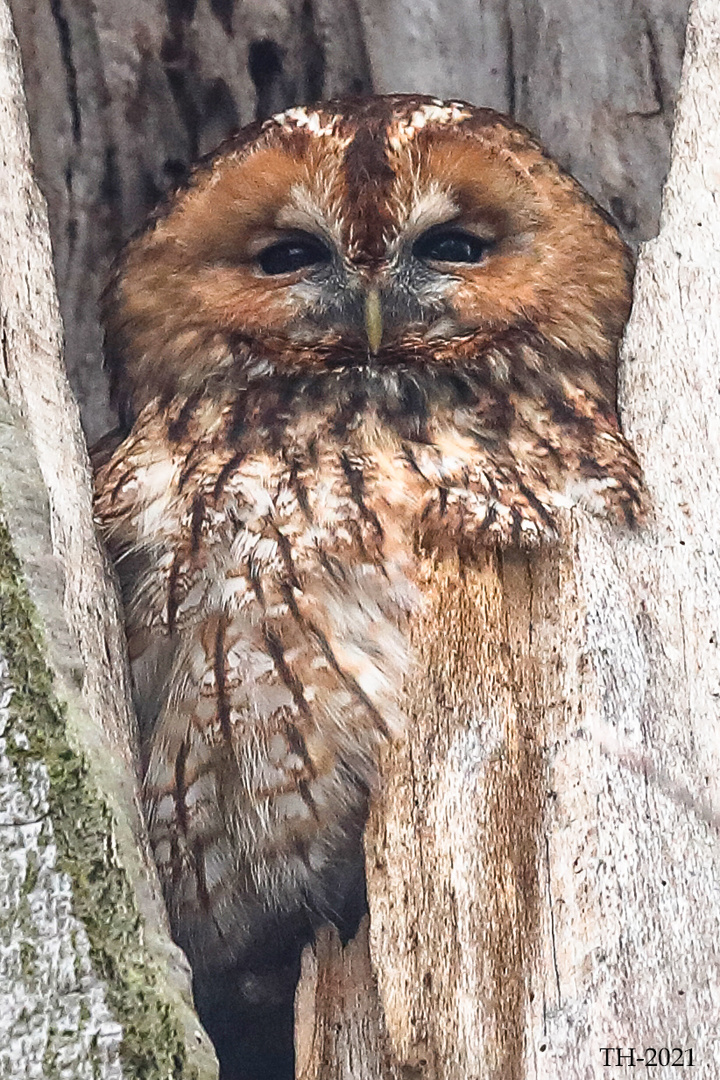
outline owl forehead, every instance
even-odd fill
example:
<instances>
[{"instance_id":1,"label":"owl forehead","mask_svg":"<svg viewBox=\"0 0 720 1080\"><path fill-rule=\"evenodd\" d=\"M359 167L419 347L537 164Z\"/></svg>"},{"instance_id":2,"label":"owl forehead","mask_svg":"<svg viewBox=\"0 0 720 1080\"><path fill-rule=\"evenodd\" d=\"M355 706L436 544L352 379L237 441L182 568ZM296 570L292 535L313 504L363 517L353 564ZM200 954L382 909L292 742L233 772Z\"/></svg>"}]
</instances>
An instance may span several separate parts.
<instances>
[{"instance_id":1,"label":"owl forehead","mask_svg":"<svg viewBox=\"0 0 720 1080\"><path fill-rule=\"evenodd\" d=\"M287 133L304 131L315 136L337 138L346 146L364 128L379 128L384 131L389 143L393 148L398 149L412 141L418 132L430 125L438 127L452 127L472 117L473 111L472 107L456 102L444 102L438 99L419 100L402 108L397 107L397 98L380 98L372 99L365 107L357 110L357 114L348 116L346 111L334 111L328 108L295 107L273 116L263 125L264 130L277 128Z\"/></svg>"},{"instance_id":2,"label":"owl forehead","mask_svg":"<svg viewBox=\"0 0 720 1080\"><path fill-rule=\"evenodd\" d=\"M399 110L391 100L379 100L355 116L325 108L292 108L271 118L264 126L269 143L285 151L296 164L296 173L277 224L284 226L306 222L330 233L349 259L360 262L385 258L394 238L409 227L423 228L450 218L457 210L450 178L442 179L428 152L432 139L450 134L473 115L470 108L457 102L421 101Z\"/></svg>"}]
</instances>

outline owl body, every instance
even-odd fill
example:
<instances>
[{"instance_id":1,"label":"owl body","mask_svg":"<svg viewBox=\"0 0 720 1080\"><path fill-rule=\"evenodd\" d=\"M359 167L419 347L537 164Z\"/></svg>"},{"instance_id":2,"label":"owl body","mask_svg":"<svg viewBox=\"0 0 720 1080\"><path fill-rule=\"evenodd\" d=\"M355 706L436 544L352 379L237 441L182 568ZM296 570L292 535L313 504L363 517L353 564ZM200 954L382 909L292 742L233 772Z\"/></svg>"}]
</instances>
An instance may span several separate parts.
<instances>
[{"instance_id":1,"label":"owl body","mask_svg":"<svg viewBox=\"0 0 720 1080\"><path fill-rule=\"evenodd\" d=\"M349 893L362 889L361 836L381 746L403 734L402 687L413 667L408 628L423 597L417 570L423 558L469 560L481 547L551 541L558 510L580 500L630 524L642 513L642 482L636 458L619 431L615 408L615 350L629 307L631 264L624 243L587 195L549 159L526 132L491 111L424 98L392 97L292 110L243 132L204 167L126 250L107 299L108 357L128 434L97 472L97 515L121 577L145 757L145 798L151 836L175 935L200 980L230 979L247 1001L263 998L262 973L270 966L296 968L298 949L320 919L340 919Z\"/></svg>"}]
</instances>

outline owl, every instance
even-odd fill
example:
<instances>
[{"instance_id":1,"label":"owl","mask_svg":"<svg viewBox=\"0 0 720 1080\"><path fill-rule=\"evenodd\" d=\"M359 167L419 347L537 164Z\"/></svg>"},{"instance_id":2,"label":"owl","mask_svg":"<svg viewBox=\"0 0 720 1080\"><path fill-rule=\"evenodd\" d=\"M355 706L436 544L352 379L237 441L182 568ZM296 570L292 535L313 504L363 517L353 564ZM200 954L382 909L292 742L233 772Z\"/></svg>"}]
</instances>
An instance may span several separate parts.
<instances>
[{"instance_id":1,"label":"owl","mask_svg":"<svg viewBox=\"0 0 720 1080\"><path fill-rule=\"evenodd\" d=\"M408 629L423 598L419 566L427 559L470 561L485 547L552 543L558 511L579 502L630 525L643 513L643 487L637 459L620 432L615 407L616 351L630 305L632 259L610 220L523 128L491 110L416 96L389 96L295 108L246 128L196 171L123 252L105 301L108 361L124 427L120 443L101 454L96 476L96 514L121 578L143 749L144 797L150 833L174 936L192 962L198 1006L224 1058L224 1077L292 1076L291 1059L271 1056L291 1038L291 1003L300 950L322 920L351 925L363 905L362 834L381 747L403 734L402 687L414 669Z\"/></svg>"}]
</instances>

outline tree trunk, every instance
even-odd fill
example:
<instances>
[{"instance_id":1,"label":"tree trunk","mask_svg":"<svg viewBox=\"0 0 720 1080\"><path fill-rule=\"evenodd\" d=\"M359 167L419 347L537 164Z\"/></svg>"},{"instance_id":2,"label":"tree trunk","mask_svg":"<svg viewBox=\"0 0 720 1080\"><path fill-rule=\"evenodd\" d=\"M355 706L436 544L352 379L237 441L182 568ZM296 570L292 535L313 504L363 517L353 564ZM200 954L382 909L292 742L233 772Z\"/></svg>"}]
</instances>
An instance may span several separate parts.
<instances>
[{"instance_id":1,"label":"tree trunk","mask_svg":"<svg viewBox=\"0 0 720 1080\"><path fill-rule=\"evenodd\" d=\"M594 1076L648 1047L693 1050L695 1066L720 1065L720 1046L711 1026L718 1013L718 738L718 568L715 544L720 450L716 406L718 205L718 0L698 0L689 31L690 50L660 237L641 254L621 391L625 430L641 454L655 510L650 524L632 536L577 511L568 517L561 544L534 555L490 555L461 579L453 566L426 565L428 606L414 632L422 673L408 697L409 739L388 754L367 840L371 921L345 949L329 929L305 956L297 1003L299 1080L531 1080ZM350 92L420 91L465 98L513 113L616 215L631 241L654 234L681 56L687 0L421 0L131 0L11 0L24 60L34 155L48 208L69 369L91 439L115 424L100 365L101 337L96 305L111 258L164 191L235 126L288 105ZM0 818L0 1077L210 1078L213 1059L190 1008L185 962L170 941L135 799L133 745L116 600L92 532L86 459L76 412L59 367L61 328L52 286L44 206L33 186L16 51L2 2L0 313L3 328L0 571L0 794L6 807Z\"/></svg>"},{"instance_id":2,"label":"tree trunk","mask_svg":"<svg viewBox=\"0 0 720 1080\"><path fill-rule=\"evenodd\" d=\"M650 523L632 534L578 510L568 516L561 544L529 556L512 552L491 556L461 578L453 566L427 564L427 608L414 631L422 672L408 694L408 741L388 752L366 840L370 923L346 949L329 933L306 953L297 1001L298 1075L303 1080L349 1080L357 1076L399 1080L583 1080L610 1067L675 1063L720 1073L720 904L720 740L718 736L720 577L717 506L720 499L720 431L717 420L717 357L720 350L720 172L720 3L696 0L691 11L672 165L664 196L660 236L640 252L635 303L624 346L621 399L624 429L640 454L653 504Z\"/></svg>"},{"instance_id":3,"label":"tree trunk","mask_svg":"<svg viewBox=\"0 0 720 1080\"><path fill-rule=\"evenodd\" d=\"M61 326L54 286L46 210L32 175L18 51L6 2L0 2L0 321L3 330L0 389L0 804L0 1078L29 1077L118 1080L211 1080L217 1073L211 1049L191 1009L187 964L170 938L137 804L133 727L128 701L124 643L117 601L93 527L88 462L77 411L61 364Z\"/></svg>"}]
</instances>

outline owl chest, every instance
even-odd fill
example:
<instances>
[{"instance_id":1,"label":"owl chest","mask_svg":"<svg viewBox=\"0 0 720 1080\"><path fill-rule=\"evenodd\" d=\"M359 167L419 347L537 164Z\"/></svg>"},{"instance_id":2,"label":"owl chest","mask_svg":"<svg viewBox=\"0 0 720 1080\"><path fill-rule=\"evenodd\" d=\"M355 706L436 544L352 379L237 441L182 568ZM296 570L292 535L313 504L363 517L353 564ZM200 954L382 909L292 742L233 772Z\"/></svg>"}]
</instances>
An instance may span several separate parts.
<instances>
[{"instance_id":1,"label":"owl chest","mask_svg":"<svg viewBox=\"0 0 720 1080\"><path fill-rule=\"evenodd\" d=\"M241 612L256 620L302 596L320 579L341 593L361 567L390 569L411 576L419 546L450 554L504 538L520 520L526 531L533 531L538 507L528 507L522 475L485 455L471 436L448 425L430 442L402 441L372 421L362 423L344 440L315 434L306 420L302 432L292 432L279 451L257 450L239 453L235 447L194 446L193 459L173 457L137 468L119 530L137 565L131 587L130 620L137 628L164 626L171 632L194 623L208 611Z\"/></svg>"},{"instance_id":2,"label":"owl chest","mask_svg":"<svg viewBox=\"0 0 720 1080\"><path fill-rule=\"evenodd\" d=\"M239 446L223 432L200 433L185 452L155 437L106 472L97 504L123 581L129 642L147 751L145 794L156 856L166 887L185 911L209 904L226 889L275 896L278 904L290 904L298 880L314 881L343 837L357 836L368 792L375 784L380 746L403 732L402 688L413 668L407 623L422 599L414 582L420 544L455 551L501 520L506 492L518 492L511 475L480 455L475 441L448 425L430 442L401 441L375 424L359 424L341 439L305 419L303 430L292 431L278 449Z\"/></svg>"},{"instance_id":3,"label":"owl chest","mask_svg":"<svg viewBox=\"0 0 720 1080\"><path fill-rule=\"evenodd\" d=\"M206 849L230 877L250 874L253 890L266 891L259 878L274 874L274 853L291 849L309 874L319 873L328 836L361 819L367 790L374 785L378 747L402 729L399 691L411 666L405 624L416 597L406 574L411 544L388 518L391 505L409 520L408 491L401 485L388 484L376 466L368 483L366 459L326 452L304 467L288 465L286 456L254 455L232 472L205 454L203 467L181 485L160 472L138 475L131 522L130 556L119 563L126 580L129 637L139 702L148 701L146 794L159 863L171 865L176 847L195 863ZM276 882L271 889L279 895L285 887ZM138 569L127 577L134 556Z\"/></svg>"},{"instance_id":4,"label":"owl chest","mask_svg":"<svg viewBox=\"0 0 720 1080\"><path fill-rule=\"evenodd\" d=\"M287 588L302 591L303 580L321 571L332 577L332 570L396 558L407 543L421 493L419 484L402 462L374 460L343 451L323 452L311 463L263 453L247 455L237 467L228 471L222 456L210 453L190 477L182 481L183 463L168 462L165 470L154 465L137 469L132 496L123 508L116 534L125 552L119 568L131 591L128 607L131 623L167 627L171 632L193 621L206 610L261 611L286 601Z\"/></svg>"}]
</instances>

